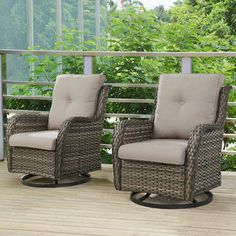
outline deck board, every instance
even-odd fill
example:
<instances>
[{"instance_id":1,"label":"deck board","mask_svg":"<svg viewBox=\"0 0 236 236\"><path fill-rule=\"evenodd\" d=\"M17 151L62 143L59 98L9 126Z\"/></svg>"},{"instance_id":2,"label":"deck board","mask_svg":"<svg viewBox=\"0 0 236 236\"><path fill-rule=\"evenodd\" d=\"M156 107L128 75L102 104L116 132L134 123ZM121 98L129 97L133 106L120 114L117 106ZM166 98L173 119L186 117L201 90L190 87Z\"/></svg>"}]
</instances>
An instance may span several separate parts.
<instances>
[{"instance_id":1,"label":"deck board","mask_svg":"<svg viewBox=\"0 0 236 236\"><path fill-rule=\"evenodd\" d=\"M103 235L110 236L141 236L146 235L150 236L169 235L205 235L209 236L222 235L236 235L236 173L223 173L222 186L214 190L215 197L213 202L206 206L194 209L174 210L153 209L143 207L136 205L129 201L129 193L116 191L113 186L112 181L112 170L110 165L104 165L102 171L97 171L92 174L92 180L88 183L78 186L60 188L54 189L32 188L21 185L19 179L21 174L8 174L5 161L0 163L0 236L10 235L15 236L32 236L37 235L51 236L84 235L99 236Z\"/></svg>"}]
</instances>

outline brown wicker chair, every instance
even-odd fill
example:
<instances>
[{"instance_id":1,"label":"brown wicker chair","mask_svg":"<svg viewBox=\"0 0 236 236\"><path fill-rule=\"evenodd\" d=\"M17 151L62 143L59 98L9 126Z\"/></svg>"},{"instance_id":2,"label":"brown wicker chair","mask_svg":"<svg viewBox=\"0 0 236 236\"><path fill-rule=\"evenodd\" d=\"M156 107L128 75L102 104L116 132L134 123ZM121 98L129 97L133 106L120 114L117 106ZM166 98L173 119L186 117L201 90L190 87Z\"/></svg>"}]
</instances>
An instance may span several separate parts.
<instances>
[{"instance_id":1,"label":"brown wicker chair","mask_svg":"<svg viewBox=\"0 0 236 236\"><path fill-rule=\"evenodd\" d=\"M173 75L162 75L160 79L156 108L150 120L127 120L123 121L115 128L113 136L113 156L114 184L117 190L130 191L132 192L130 197L133 202L144 206L162 208L185 208L201 206L212 201L213 195L209 190L221 185L221 181L220 160L224 128L224 124L226 119L228 95L231 87L223 87L223 76L217 75L192 74L180 75ZM212 113L210 117L202 115L202 112L209 116L209 111Z\"/></svg>"},{"instance_id":2,"label":"brown wicker chair","mask_svg":"<svg viewBox=\"0 0 236 236\"><path fill-rule=\"evenodd\" d=\"M8 172L21 173L27 174L21 178L22 183L29 186L42 187L54 187L67 186L84 183L88 181L90 176L89 172L101 169L100 154L100 144L106 103L110 87L103 85L105 76L97 75L83 76L85 75L62 75L57 78L53 94L52 106L49 114L38 114L32 113L18 114L9 119L7 132L8 142Z\"/></svg>"}]
</instances>

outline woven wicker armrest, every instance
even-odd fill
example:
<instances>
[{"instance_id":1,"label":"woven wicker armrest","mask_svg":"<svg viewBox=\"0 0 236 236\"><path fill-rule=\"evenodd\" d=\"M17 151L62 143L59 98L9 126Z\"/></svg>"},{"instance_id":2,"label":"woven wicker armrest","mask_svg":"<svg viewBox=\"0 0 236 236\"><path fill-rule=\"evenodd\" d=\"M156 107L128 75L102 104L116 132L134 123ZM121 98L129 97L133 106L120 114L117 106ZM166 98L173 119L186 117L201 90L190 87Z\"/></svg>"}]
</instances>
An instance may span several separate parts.
<instances>
[{"instance_id":1,"label":"woven wicker armrest","mask_svg":"<svg viewBox=\"0 0 236 236\"><path fill-rule=\"evenodd\" d=\"M75 145L78 145L83 146L84 142L88 142L87 137L90 137L91 141L98 138L100 142L103 123L103 119L99 118L91 117L71 117L64 121L59 131L58 137L57 140L57 149L60 149L60 145L61 146L65 145L65 143L70 142L74 142L78 143Z\"/></svg>"},{"instance_id":2,"label":"woven wicker armrest","mask_svg":"<svg viewBox=\"0 0 236 236\"><path fill-rule=\"evenodd\" d=\"M59 135L60 133L63 135L70 132L75 132L73 131L79 132L77 131L83 132L85 127L88 129L89 128L92 132L94 127L95 126L99 124L101 125L102 120L100 118L90 117L72 117L67 119L66 119L61 126L60 130L59 131ZM86 130L88 131L90 130Z\"/></svg>"},{"instance_id":3,"label":"woven wicker armrest","mask_svg":"<svg viewBox=\"0 0 236 236\"><path fill-rule=\"evenodd\" d=\"M103 118L85 117L72 117L64 121L59 131L58 138L57 136L56 155L57 160L56 163L56 171L58 175L61 170L61 166L63 162L68 162L72 157L74 161L80 163L80 159L84 155L89 158L85 153L93 153L93 155L98 155L100 149L101 137L103 126Z\"/></svg>"},{"instance_id":4,"label":"woven wicker armrest","mask_svg":"<svg viewBox=\"0 0 236 236\"><path fill-rule=\"evenodd\" d=\"M219 172L219 160L218 158L221 154L222 143L223 137L224 129L222 125L214 124L202 124L195 127L191 132L187 148L185 165L186 171L186 189L187 199L193 192L195 182L194 181L196 173L196 170L198 170L198 174L201 173L201 169L206 166L210 166L214 169L214 165L217 168L211 172ZM215 175L215 173L208 173L211 175ZM209 175L209 179L212 177Z\"/></svg>"},{"instance_id":5,"label":"woven wicker armrest","mask_svg":"<svg viewBox=\"0 0 236 236\"><path fill-rule=\"evenodd\" d=\"M114 178L114 182L116 189L121 190L120 175L121 161L118 157L118 151L121 145L130 143L139 142L147 140L151 138L153 122L150 120L126 120L119 123L114 130L113 134L112 151L113 164Z\"/></svg>"},{"instance_id":6,"label":"woven wicker armrest","mask_svg":"<svg viewBox=\"0 0 236 236\"><path fill-rule=\"evenodd\" d=\"M77 140L78 144L79 145L83 145L84 140L86 135L90 136L92 138L93 135L97 136L97 135L101 136L103 121L101 118L89 117L71 117L64 121L59 131L57 144L60 145L64 142L69 138L73 138Z\"/></svg>"},{"instance_id":7,"label":"woven wicker armrest","mask_svg":"<svg viewBox=\"0 0 236 236\"><path fill-rule=\"evenodd\" d=\"M7 128L7 132L8 136L16 133L27 132L31 132L45 130L47 129L48 121L48 114L32 113L23 113L21 114L17 114L12 117L8 120Z\"/></svg>"},{"instance_id":8,"label":"woven wicker armrest","mask_svg":"<svg viewBox=\"0 0 236 236\"><path fill-rule=\"evenodd\" d=\"M222 125L214 124L202 124L198 125L191 131L190 136L188 143L187 152L187 157L186 161L189 161L190 158L193 153L195 157L200 146L205 145L209 145L208 141L209 142L213 142L220 139L222 142L224 128L223 130L223 128Z\"/></svg>"},{"instance_id":9,"label":"woven wicker armrest","mask_svg":"<svg viewBox=\"0 0 236 236\"><path fill-rule=\"evenodd\" d=\"M114 149L118 149L120 145L131 143L144 141L150 139L151 137L152 131L152 127L153 123L149 120L126 120L119 123L114 130L113 135L113 147Z\"/></svg>"},{"instance_id":10,"label":"woven wicker armrest","mask_svg":"<svg viewBox=\"0 0 236 236\"><path fill-rule=\"evenodd\" d=\"M106 105L109 93L111 89L111 86L106 85L104 86L103 86L100 92L98 101L97 105L97 109L95 115L93 116L97 118L103 116L104 117L105 112L106 108Z\"/></svg>"},{"instance_id":11,"label":"woven wicker armrest","mask_svg":"<svg viewBox=\"0 0 236 236\"><path fill-rule=\"evenodd\" d=\"M120 146L124 144L139 142L147 140L151 138L152 131L152 127L153 123L149 120L127 120L120 122L115 128L113 134L112 149L113 159L117 157L117 154Z\"/></svg>"}]
</instances>

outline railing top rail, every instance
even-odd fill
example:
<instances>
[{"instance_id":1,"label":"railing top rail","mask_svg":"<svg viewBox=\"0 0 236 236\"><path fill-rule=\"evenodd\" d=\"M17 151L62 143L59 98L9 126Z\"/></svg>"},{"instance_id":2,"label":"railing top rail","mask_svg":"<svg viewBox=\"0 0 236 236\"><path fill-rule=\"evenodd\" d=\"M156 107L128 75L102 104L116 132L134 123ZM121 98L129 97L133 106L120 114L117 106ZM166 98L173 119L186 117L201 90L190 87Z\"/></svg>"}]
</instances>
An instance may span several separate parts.
<instances>
[{"instance_id":1,"label":"railing top rail","mask_svg":"<svg viewBox=\"0 0 236 236\"><path fill-rule=\"evenodd\" d=\"M103 56L107 56L120 57L124 56L141 57L190 57L188 58L195 57L236 57L236 52L143 52L121 51L67 51L45 50L24 50L4 49L0 49L0 54L17 54L36 55L40 55L71 56Z\"/></svg>"}]
</instances>

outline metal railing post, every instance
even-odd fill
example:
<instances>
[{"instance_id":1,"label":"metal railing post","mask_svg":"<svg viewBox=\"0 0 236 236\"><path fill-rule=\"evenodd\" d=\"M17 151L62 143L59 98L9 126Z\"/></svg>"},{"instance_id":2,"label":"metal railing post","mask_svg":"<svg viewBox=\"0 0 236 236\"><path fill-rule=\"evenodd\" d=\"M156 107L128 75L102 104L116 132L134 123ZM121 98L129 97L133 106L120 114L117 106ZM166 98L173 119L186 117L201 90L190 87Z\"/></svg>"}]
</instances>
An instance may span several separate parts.
<instances>
[{"instance_id":1,"label":"metal railing post","mask_svg":"<svg viewBox=\"0 0 236 236\"><path fill-rule=\"evenodd\" d=\"M192 73L192 58L190 57L183 57L182 60L182 73L187 74Z\"/></svg>"},{"instance_id":2,"label":"metal railing post","mask_svg":"<svg viewBox=\"0 0 236 236\"><path fill-rule=\"evenodd\" d=\"M33 14L34 16L33 9L33 0L27 0L27 11L28 27L28 45L30 48L34 47L34 29Z\"/></svg>"},{"instance_id":3,"label":"metal railing post","mask_svg":"<svg viewBox=\"0 0 236 236\"><path fill-rule=\"evenodd\" d=\"M6 78L6 54L0 54L0 161L4 160L4 125L3 127L4 121L3 104L3 82Z\"/></svg>"},{"instance_id":4,"label":"metal railing post","mask_svg":"<svg viewBox=\"0 0 236 236\"><path fill-rule=\"evenodd\" d=\"M94 57L92 56L85 56L83 57L84 59L84 74L87 75L93 74L93 68L94 70L93 66L94 62Z\"/></svg>"},{"instance_id":5,"label":"metal railing post","mask_svg":"<svg viewBox=\"0 0 236 236\"><path fill-rule=\"evenodd\" d=\"M84 4L83 0L78 0L78 24L79 38L81 43L83 43L84 39L83 31L84 29L84 14L83 12L84 8ZM81 45L82 47L82 44Z\"/></svg>"},{"instance_id":6,"label":"metal railing post","mask_svg":"<svg viewBox=\"0 0 236 236\"><path fill-rule=\"evenodd\" d=\"M61 42L62 30L62 5L61 0L56 0L56 27L57 41L60 42ZM58 65L57 68L57 73L60 74L61 74L63 69L62 66L62 57L58 57L57 60ZM61 46L60 44L60 49L62 49Z\"/></svg>"},{"instance_id":7,"label":"metal railing post","mask_svg":"<svg viewBox=\"0 0 236 236\"><path fill-rule=\"evenodd\" d=\"M101 3L100 0L96 0L95 14L96 26L96 48L99 49L100 45L100 37L101 25L100 14L101 16L100 10L101 12L101 5L100 7Z\"/></svg>"},{"instance_id":8,"label":"metal railing post","mask_svg":"<svg viewBox=\"0 0 236 236\"><path fill-rule=\"evenodd\" d=\"M27 0L26 4L27 8L27 16L28 34L28 46L31 50L34 46L34 15L33 4L33 0ZM29 62L29 71L30 77L34 77L35 64L31 62L30 64Z\"/></svg>"}]
</instances>

